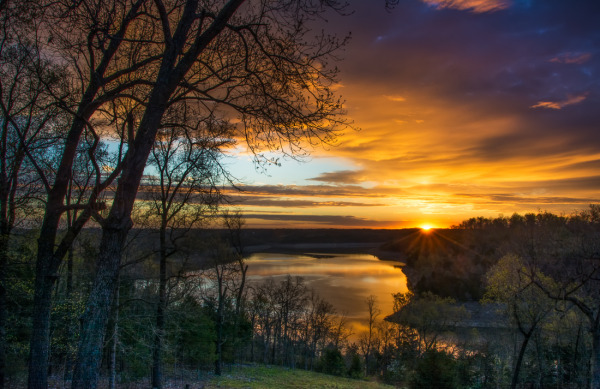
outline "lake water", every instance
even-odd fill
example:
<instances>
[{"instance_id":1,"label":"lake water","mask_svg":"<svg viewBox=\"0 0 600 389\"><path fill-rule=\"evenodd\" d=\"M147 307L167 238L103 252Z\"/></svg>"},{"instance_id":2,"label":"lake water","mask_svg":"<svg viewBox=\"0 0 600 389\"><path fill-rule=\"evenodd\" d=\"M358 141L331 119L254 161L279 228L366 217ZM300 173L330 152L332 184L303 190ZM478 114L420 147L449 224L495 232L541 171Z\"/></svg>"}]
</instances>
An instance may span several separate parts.
<instances>
[{"instance_id":1,"label":"lake water","mask_svg":"<svg viewBox=\"0 0 600 389\"><path fill-rule=\"evenodd\" d=\"M368 316L366 300L369 295L376 295L378 307L381 311L380 320L393 312L393 300L392 293L407 292L406 276L399 267L400 262L380 260L373 255L359 254L335 254L317 255L258 253L252 255L247 259L248 269L248 282L258 282L272 276L276 281L283 280L287 275L303 277L307 284L317 291L319 295L334 306L338 314L345 313L355 333L360 332L364 328Z\"/></svg>"}]
</instances>

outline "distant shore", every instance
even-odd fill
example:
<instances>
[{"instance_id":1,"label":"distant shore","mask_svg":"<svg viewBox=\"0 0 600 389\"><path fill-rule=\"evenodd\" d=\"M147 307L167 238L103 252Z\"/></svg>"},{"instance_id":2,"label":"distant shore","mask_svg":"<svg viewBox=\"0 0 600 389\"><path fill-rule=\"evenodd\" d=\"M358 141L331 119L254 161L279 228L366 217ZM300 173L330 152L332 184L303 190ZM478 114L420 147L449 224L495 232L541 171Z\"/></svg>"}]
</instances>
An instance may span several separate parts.
<instances>
[{"instance_id":1,"label":"distant shore","mask_svg":"<svg viewBox=\"0 0 600 389\"><path fill-rule=\"evenodd\" d=\"M400 263L404 262L399 252L381 250L380 247L384 242L373 243L289 243L265 244L249 246L245 248L245 252L249 254L262 252L267 253L296 254L304 254L308 255L323 254L370 254L382 260L396 261Z\"/></svg>"}]
</instances>

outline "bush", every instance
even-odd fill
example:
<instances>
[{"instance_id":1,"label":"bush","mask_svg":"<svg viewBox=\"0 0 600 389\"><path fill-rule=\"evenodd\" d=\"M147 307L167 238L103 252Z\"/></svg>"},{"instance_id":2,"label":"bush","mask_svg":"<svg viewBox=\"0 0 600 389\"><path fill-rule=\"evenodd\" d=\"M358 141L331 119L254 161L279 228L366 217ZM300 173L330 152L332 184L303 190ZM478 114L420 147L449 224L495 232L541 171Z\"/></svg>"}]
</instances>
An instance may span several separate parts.
<instances>
[{"instance_id":1,"label":"bush","mask_svg":"<svg viewBox=\"0 0 600 389\"><path fill-rule=\"evenodd\" d=\"M345 363L342 355L339 349L335 348L327 348L323 354L320 359L320 370L324 373L338 376L342 376L345 371Z\"/></svg>"},{"instance_id":2,"label":"bush","mask_svg":"<svg viewBox=\"0 0 600 389\"><path fill-rule=\"evenodd\" d=\"M422 358L418 363L413 376L409 383L409 388L414 389L430 388L447 389L460 388L457 373L457 364L453 357L443 352L435 350L429 350L424 354Z\"/></svg>"},{"instance_id":3,"label":"bush","mask_svg":"<svg viewBox=\"0 0 600 389\"><path fill-rule=\"evenodd\" d=\"M347 372L347 374L350 378L359 379L363 377L363 367L360 356L359 357L358 353L353 353L352 356L350 366Z\"/></svg>"}]
</instances>

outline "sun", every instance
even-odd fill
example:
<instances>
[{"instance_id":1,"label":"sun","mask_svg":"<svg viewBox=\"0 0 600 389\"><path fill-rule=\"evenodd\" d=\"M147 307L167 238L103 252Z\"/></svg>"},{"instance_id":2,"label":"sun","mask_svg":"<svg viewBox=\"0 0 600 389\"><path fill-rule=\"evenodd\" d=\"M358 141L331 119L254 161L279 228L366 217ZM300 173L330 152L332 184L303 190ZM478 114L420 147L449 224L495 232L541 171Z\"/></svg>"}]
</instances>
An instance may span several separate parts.
<instances>
[{"instance_id":1,"label":"sun","mask_svg":"<svg viewBox=\"0 0 600 389\"><path fill-rule=\"evenodd\" d=\"M430 231L433 227L432 225L428 224L424 224L420 226L421 230L425 232L426 232Z\"/></svg>"}]
</instances>

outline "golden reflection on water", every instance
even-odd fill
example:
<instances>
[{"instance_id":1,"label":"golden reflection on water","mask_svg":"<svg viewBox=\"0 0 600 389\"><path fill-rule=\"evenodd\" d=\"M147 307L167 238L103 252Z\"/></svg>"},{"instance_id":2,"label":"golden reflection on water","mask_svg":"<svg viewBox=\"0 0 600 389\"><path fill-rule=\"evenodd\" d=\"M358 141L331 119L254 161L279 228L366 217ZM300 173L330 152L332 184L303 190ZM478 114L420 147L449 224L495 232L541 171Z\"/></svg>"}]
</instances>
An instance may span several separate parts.
<instances>
[{"instance_id":1,"label":"golden reflection on water","mask_svg":"<svg viewBox=\"0 0 600 389\"><path fill-rule=\"evenodd\" d=\"M317 258L307 255L263 253L255 253L247 259L249 282L259 282L266 278L273 277L276 281L283 280L287 275L303 277L308 285L317 291L319 295L334 306L338 314L345 314L355 333L360 332L364 327L368 314L366 300L369 295L376 295L378 307L381 311L380 320L393 313L393 300L392 293L407 292L406 276L398 266L400 262L380 260L373 255L361 254L333 254L321 255Z\"/></svg>"}]
</instances>

